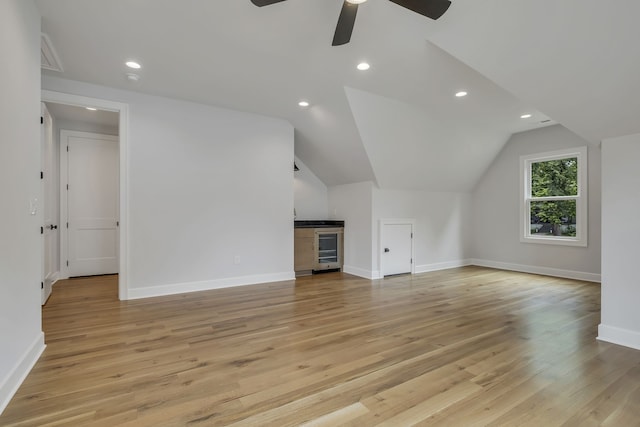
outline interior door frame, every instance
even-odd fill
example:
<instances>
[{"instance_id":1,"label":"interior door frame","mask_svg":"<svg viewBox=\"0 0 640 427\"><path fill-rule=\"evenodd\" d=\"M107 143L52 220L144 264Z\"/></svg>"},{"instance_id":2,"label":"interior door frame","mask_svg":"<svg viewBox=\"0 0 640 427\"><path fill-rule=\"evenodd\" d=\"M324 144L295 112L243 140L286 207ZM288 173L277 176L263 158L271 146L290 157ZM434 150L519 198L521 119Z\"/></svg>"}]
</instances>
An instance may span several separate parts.
<instances>
[{"instance_id":1,"label":"interior door frame","mask_svg":"<svg viewBox=\"0 0 640 427\"><path fill-rule=\"evenodd\" d=\"M415 219L411 218L384 218L379 220L378 258L379 276L384 279L384 229L386 225L410 225L413 238L411 240L411 275L415 274L415 252L414 248L415 236Z\"/></svg>"},{"instance_id":2,"label":"interior door frame","mask_svg":"<svg viewBox=\"0 0 640 427\"><path fill-rule=\"evenodd\" d=\"M69 184L68 175L69 159L68 151L62 149L63 143L68 144L68 137L71 136L85 137L90 138L96 136L118 143L119 137L117 136L90 132L60 129L59 142L60 140L60 175L59 179L60 183L60 210L59 214L61 223L65 223L65 227L61 227L60 238L60 271L62 280L70 277L70 269L66 261L69 260L69 230L66 224L69 220L69 216L68 193L67 189ZM65 256L65 262L61 257Z\"/></svg>"},{"instance_id":3,"label":"interior door frame","mask_svg":"<svg viewBox=\"0 0 640 427\"><path fill-rule=\"evenodd\" d=\"M128 300L128 285L129 281L128 262L129 235L128 230L129 219L128 198L128 137L129 133L128 124L129 119L128 104L112 101L47 90L41 90L41 101L81 107L92 107L107 111L119 112L119 222L119 264L118 268L119 274L119 300Z\"/></svg>"},{"instance_id":4,"label":"interior door frame","mask_svg":"<svg viewBox=\"0 0 640 427\"><path fill-rule=\"evenodd\" d=\"M41 115L42 119L41 136L41 176L43 219L42 223L43 229L42 249L41 302L44 306L51 294L51 290L54 283L58 280L60 272L59 266L53 266L54 271L47 278L47 235L50 240L54 231L46 222L47 216L47 209L51 209L50 205L57 194L57 190L54 184L48 188L47 183L54 178L57 172L53 169L48 168L47 161L45 154L47 149L45 145L50 145L51 154L54 164L57 153L54 146L53 129L52 117L45 103L41 101ZM48 254L53 260L49 259L50 263L59 258L59 245L53 249L58 252ZM55 221L55 214L51 220ZM48 130L47 126L52 126ZM53 189L53 193L48 191ZM56 228L56 236L58 231Z\"/></svg>"}]
</instances>

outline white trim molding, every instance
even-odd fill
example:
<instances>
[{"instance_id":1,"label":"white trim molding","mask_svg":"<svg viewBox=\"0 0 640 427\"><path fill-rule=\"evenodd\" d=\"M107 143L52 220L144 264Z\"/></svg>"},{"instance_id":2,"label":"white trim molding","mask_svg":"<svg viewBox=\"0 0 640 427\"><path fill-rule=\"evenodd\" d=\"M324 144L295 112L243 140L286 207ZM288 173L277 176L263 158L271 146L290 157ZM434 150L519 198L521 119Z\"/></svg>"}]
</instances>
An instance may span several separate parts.
<instances>
[{"instance_id":1,"label":"white trim molding","mask_svg":"<svg viewBox=\"0 0 640 427\"><path fill-rule=\"evenodd\" d=\"M498 269L535 274L579 280L600 283L601 281L601 274L584 272L569 270L545 267L500 262L488 260L476 259L470 259L470 265L473 265Z\"/></svg>"},{"instance_id":2,"label":"white trim molding","mask_svg":"<svg viewBox=\"0 0 640 427\"><path fill-rule=\"evenodd\" d=\"M128 206L128 156L129 122L128 104L96 98L82 96L46 90L41 90L41 101L84 107L95 107L100 109L119 113L119 154L120 158L119 171L119 207L120 211L119 226L119 296L120 300L126 300L128 296L129 273L128 269L129 237L128 227L129 223Z\"/></svg>"},{"instance_id":3,"label":"white trim molding","mask_svg":"<svg viewBox=\"0 0 640 427\"><path fill-rule=\"evenodd\" d=\"M357 267L347 265L343 265L343 272L349 274L371 280L382 278L379 271L374 270L374 271L364 269Z\"/></svg>"},{"instance_id":4,"label":"white trim molding","mask_svg":"<svg viewBox=\"0 0 640 427\"><path fill-rule=\"evenodd\" d=\"M416 274L436 271L467 266L471 265L471 259L461 259L463 260L458 260L442 262L429 264L419 265L415 266L415 272Z\"/></svg>"},{"instance_id":5,"label":"white trim molding","mask_svg":"<svg viewBox=\"0 0 640 427\"><path fill-rule=\"evenodd\" d=\"M598 335L597 340L640 350L640 332L616 327L607 325L601 323L598 327Z\"/></svg>"},{"instance_id":6,"label":"white trim molding","mask_svg":"<svg viewBox=\"0 0 640 427\"><path fill-rule=\"evenodd\" d=\"M202 281L171 284L136 288L130 288L127 295L129 300L155 297L210 290L240 286L244 286L265 283L295 280L295 272L284 272L282 273L276 273L234 277Z\"/></svg>"},{"instance_id":7,"label":"white trim molding","mask_svg":"<svg viewBox=\"0 0 640 427\"><path fill-rule=\"evenodd\" d=\"M0 384L0 414L2 413L40 357L45 349L44 337L44 333L41 332L36 338L32 344L22 357L16 366L14 366L7 378Z\"/></svg>"},{"instance_id":8,"label":"white trim molding","mask_svg":"<svg viewBox=\"0 0 640 427\"><path fill-rule=\"evenodd\" d=\"M521 224L520 241L524 243L532 243L586 247L588 242L587 232L588 228L588 173L587 169L588 161L587 157L588 151L587 147L583 146L543 153L524 155L520 157L520 212ZM531 183L532 164L570 158L577 158L577 180L578 190L575 196L532 197ZM539 236L531 233L531 202L552 202L565 200L575 200L576 206L576 236Z\"/></svg>"}]
</instances>

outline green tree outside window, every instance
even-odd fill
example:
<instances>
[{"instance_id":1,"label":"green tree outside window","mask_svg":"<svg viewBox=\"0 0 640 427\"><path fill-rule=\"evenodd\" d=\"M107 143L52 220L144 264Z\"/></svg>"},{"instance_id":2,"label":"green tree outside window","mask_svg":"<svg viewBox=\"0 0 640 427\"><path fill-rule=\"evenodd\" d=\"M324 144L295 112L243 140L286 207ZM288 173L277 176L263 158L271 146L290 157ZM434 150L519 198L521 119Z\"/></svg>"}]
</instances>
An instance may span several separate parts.
<instances>
[{"instance_id":1,"label":"green tree outside window","mask_svg":"<svg viewBox=\"0 0 640 427\"><path fill-rule=\"evenodd\" d=\"M553 197L569 197L578 195L578 161L576 157L531 163L531 199ZM576 237L576 199L563 200L532 200L530 207L531 225L532 233L545 235Z\"/></svg>"}]
</instances>

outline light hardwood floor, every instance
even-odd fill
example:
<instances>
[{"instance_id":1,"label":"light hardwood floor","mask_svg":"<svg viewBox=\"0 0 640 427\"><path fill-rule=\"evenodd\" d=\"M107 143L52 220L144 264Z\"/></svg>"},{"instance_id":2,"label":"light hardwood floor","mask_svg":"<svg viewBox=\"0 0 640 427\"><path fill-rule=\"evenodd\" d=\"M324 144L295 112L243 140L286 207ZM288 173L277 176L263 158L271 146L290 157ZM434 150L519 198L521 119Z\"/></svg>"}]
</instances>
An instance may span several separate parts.
<instances>
[{"instance_id":1,"label":"light hardwood floor","mask_svg":"<svg viewBox=\"0 0 640 427\"><path fill-rule=\"evenodd\" d=\"M42 313L48 348L0 418L1 426L219 426L398 426L421 425L467 426L484 425L509 426L640 426L640 351L596 341L600 295L598 284L472 267L370 281L339 273L311 276L292 281L123 302L117 301L117 276L59 281Z\"/></svg>"}]
</instances>

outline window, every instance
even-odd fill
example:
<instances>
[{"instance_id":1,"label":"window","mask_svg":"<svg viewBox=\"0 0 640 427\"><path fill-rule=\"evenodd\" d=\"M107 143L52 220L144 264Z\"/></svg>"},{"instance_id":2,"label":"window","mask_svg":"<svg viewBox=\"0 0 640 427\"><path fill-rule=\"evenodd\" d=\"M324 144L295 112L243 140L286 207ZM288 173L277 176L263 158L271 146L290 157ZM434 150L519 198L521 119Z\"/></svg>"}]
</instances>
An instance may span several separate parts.
<instances>
[{"instance_id":1,"label":"window","mask_svg":"<svg viewBox=\"0 0 640 427\"><path fill-rule=\"evenodd\" d=\"M522 196L521 213L522 228L521 241L535 243L587 246L587 147L580 147L571 149L526 156L521 157Z\"/></svg>"}]
</instances>

